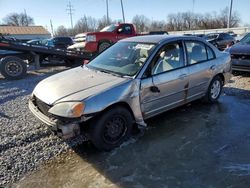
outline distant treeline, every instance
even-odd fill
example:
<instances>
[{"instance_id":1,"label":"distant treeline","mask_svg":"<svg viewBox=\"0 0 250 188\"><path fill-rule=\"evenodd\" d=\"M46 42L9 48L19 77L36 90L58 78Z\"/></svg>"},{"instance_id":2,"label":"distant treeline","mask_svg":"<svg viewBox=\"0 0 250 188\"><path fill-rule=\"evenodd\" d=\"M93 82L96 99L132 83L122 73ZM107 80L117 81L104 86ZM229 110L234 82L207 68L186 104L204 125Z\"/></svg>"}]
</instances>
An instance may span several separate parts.
<instances>
[{"instance_id":1,"label":"distant treeline","mask_svg":"<svg viewBox=\"0 0 250 188\"><path fill-rule=\"evenodd\" d=\"M162 18L162 20L154 20L150 19L144 15L136 15L133 17L132 22L136 27L138 33L152 31L181 31L186 30L207 29L226 28L228 19L229 8L227 7L219 12L206 13L202 14L187 12L168 14L166 18ZM97 19L90 16L84 16L75 23L74 28L67 28L62 25L58 27L55 31L55 36L73 36L79 33L87 32L92 31L98 31L108 25L114 23L121 22L121 20L114 20L108 19L104 15L101 19ZM19 14L17 13L13 13L8 15L3 19L2 23L9 25L26 26L34 24L34 19L31 17L23 13ZM240 17L238 12L234 11L232 14L231 20L230 27L235 27L239 26L240 22Z\"/></svg>"},{"instance_id":2,"label":"distant treeline","mask_svg":"<svg viewBox=\"0 0 250 188\"><path fill-rule=\"evenodd\" d=\"M158 30L159 31L181 31L186 30L205 29L226 28L227 26L228 16L229 10L226 6L226 8L222 10L218 13L217 12L200 14L190 12L176 13L167 15L166 19L160 20L151 20L144 15L135 15L132 20L132 22L136 27L138 33ZM121 22L121 20L107 20L106 16L103 16L103 18L99 19L94 18L89 16L85 16L78 20L75 25L73 29L66 28L63 26L58 27L55 33L56 36L73 36L79 33L91 31L98 31L103 28L107 25L114 23ZM232 13L232 17L230 27L235 27L239 26L240 22L240 15L236 11Z\"/></svg>"}]
</instances>

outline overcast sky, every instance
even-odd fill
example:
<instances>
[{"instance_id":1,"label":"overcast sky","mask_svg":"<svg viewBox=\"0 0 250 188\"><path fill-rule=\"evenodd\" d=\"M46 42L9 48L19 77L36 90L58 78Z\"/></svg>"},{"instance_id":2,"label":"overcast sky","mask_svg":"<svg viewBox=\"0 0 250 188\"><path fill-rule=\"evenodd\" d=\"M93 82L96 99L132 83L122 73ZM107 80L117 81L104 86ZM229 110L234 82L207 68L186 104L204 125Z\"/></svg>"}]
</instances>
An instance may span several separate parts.
<instances>
[{"instance_id":1,"label":"overcast sky","mask_svg":"<svg viewBox=\"0 0 250 188\"><path fill-rule=\"evenodd\" d=\"M167 14L194 10L195 13L211 13L215 11L218 12L230 4L230 0L123 0L125 13L126 22L130 22L135 14L142 14L152 20L166 20ZM51 19L55 28L60 25L68 27L70 26L70 19L66 10L69 0L0 0L0 23L2 23L2 19L8 14L14 12L24 12L24 8L26 10L27 14L33 17L36 25L40 25L47 26L50 31L50 19ZM99 18L106 14L106 0L71 0L74 9L73 20L74 23L81 17L85 15ZM233 9L239 12L243 25L247 23L250 24L250 0L234 0L233 5ZM109 0L109 14L111 19L122 19L120 0Z\"/></svg>"}]
</instances>

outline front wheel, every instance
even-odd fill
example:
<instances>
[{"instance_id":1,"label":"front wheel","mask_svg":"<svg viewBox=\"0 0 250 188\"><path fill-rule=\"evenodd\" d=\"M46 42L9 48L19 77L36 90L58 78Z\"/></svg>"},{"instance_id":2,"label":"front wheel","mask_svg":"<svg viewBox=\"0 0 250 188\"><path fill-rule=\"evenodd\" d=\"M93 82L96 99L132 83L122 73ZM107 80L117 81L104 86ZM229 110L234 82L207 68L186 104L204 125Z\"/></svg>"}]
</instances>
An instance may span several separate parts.
<instances>
[{"instance_id":1,"label":"front wheel","mask_svg":"<svg viewBox=\"0 0 250 188\"><path fill-rule=\"evenodd\" d=\"M111 109L102 114L97 120L92 122L90 129L90 139L97 149L107 151L114 149L116 147L120 146L125 140L129 138L131 134L132 126L133 119L130 113L126 108L122 107L115 107Z\"/></svg>"},{"instance_id":2,"label":"front wheel","mask_svg":"<svg viewBox=\"0 0 250 188\"><path fill-rule=\"evenodd\" d=\"M214 77L209 86L205 97L204 98L206 102L213 103L217 102L222 90L223 83L221 78L219 76L215 76L217 77Z\"/></svg>"}]
</instances>

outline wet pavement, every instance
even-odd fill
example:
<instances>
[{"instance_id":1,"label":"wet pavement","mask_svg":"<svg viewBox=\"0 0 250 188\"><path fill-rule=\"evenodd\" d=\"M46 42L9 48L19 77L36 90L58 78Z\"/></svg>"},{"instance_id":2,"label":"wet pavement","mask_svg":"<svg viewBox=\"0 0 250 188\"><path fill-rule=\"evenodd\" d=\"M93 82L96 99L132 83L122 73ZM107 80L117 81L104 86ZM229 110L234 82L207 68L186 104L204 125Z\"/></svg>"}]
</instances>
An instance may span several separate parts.
<instances>
[{"instance_id":1,"label":"wet pavement","mask_svg":"<svg viewBox=\"0 0 250 188\"><path fill-rule=\"evenodd\" d=\"M137 135L119 148L106 153L96 151L90 144L86 143L54 159L47 164L41 166L39 170L27 176L12 186L17 187L130 187L231 187L249 187L250 183L250 99L224 95L220 99L220 103L212 105L204 104L198 101L188 105L165 113L148 121L149 128L145 131L143 135Z\"/></svg>"}]
</instances>

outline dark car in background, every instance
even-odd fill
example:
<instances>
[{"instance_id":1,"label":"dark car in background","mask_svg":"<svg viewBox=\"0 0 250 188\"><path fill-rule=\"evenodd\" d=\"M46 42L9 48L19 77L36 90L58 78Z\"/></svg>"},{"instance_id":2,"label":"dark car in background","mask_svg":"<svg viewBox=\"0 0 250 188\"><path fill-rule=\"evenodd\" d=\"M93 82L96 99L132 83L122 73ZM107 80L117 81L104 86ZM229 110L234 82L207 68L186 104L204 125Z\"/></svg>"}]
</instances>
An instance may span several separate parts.
<instances>
[{"instance_id":1,"label":"dark car in background","mask_svg":"<svg viewBox=\"0 0 250 188\"><path fill-rule=\"evenodd\" d=\"M42 46L46 46L47 42L48 39L34 39L26 42L29 43L27 44Z\"/></svg>"},{"instance_id":2,"label":"dark car in background","mask_svg":"<svg viewBox=\"0 0 250 188\"><path fill-rule=\"evenodd\" d=\"M238 43L234 45L230 48L225 51L227 51L231 54L232 62L232 69L235 71L243 71L250 72L250 33L249 33L245 35Z\"/></svg>"},{"instance_id":3,"label":"dark car in background","mask_svg":"<svg viewBox=\"0 0 250 188\"><path fill-rule=\"evenodd\" d=\"M225 33L211 33L209 34L208 34L204 36L205 40L206 40L212 44L219 49L222 50L226 49L229 46L231 46L235 44L236 42L235 38L230 35L231 34Z\"/></svg>"},{"instance_id":4,"label":"dark car in background","mask_svg":"<svg viewBox=\"0 0 250 188\"><path fill-rule=\"evenodd\" d=\"M67 47L72 45L74 42L72 38L70 37L53 37L55 38L47 39L36 39L28 41L27 43L33 45L45 46L50 47L62 49L67 49Z\"/></svg>"},{"instance_id":5,"label":"dark car in background","mask_svg":"<svg viewBox=\"0 0 250 188\"><path fill-rule=\"evenodd\" d=\"M54 38L47 40L46 46L55 47L53 48L67 49L67 47L73 45L73 43L74 43L72 38L70 37L54 37Z\"/></svg>"}]
</instances>

